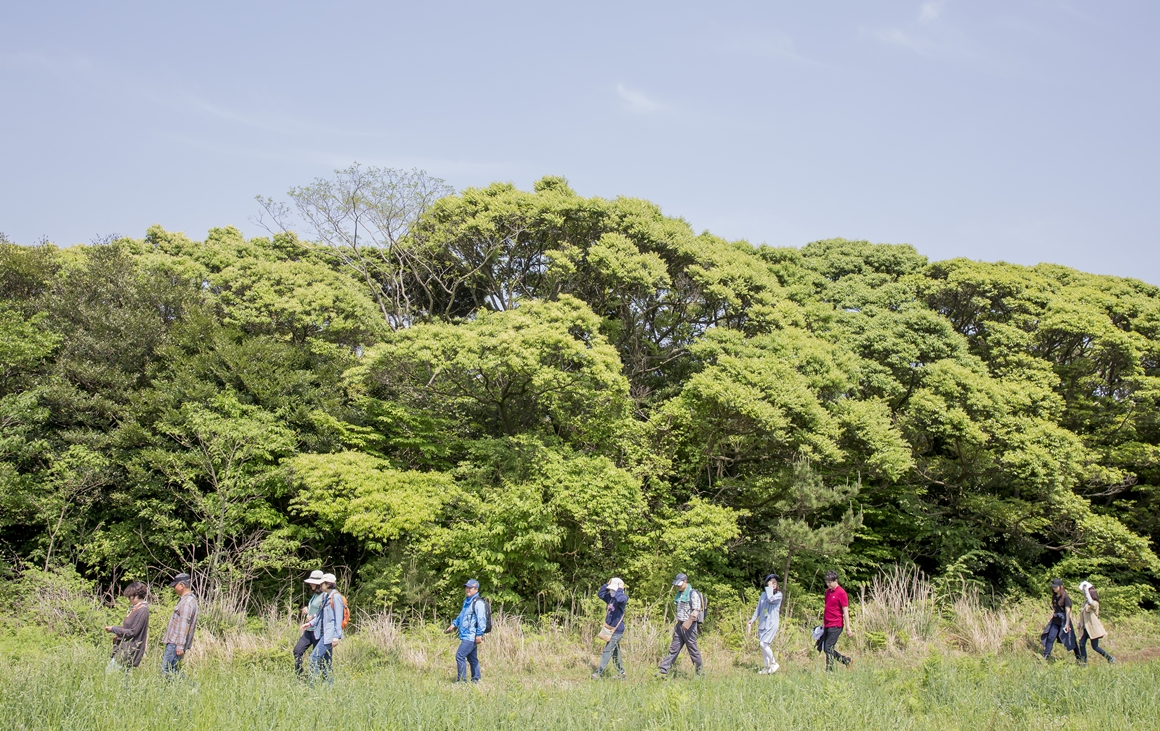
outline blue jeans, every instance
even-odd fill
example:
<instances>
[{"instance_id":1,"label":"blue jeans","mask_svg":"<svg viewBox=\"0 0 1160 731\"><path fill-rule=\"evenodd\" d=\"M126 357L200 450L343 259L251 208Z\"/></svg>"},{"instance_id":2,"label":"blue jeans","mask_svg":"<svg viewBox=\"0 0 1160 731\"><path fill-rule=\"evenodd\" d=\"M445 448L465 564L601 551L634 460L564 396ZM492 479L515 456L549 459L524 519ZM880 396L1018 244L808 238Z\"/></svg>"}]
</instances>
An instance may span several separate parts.
<instances>
[{"instance_id":1,"label":"blue jeans","mask_svg":"<svg viewBox=\"0 0 1160 731\"><path fill-rule=\"evenodd\" d=\"M328 684L333 684L333 670L332 666L333 654L333 645L326 644L320 641L314 648L310 657L310 675L312 679L320 674Z\"/></svg>"},{"instance_id":2,"label":"blue jeans","mask_svg":"<svg viewBox=\"0 0 1160 731\"><path fill-rule=\"evenodd\" d=\"M462 640L459 647L456 652L457 678L460 681L466 681L466 665L470 664L472 672L472 681L478 682L481 676L478 658L478 646L474 639Z\"/></svg>"},{"instance_id":3,"label":"blue jeans","mask_svg":"<svg viewBox=\"0 0 1160 731\"><path fill-rule=\"evenodd\" d=\"M624 634L623 629L621 631L614 633L606 644L603 650L598 670L597 672L602 674L611 661L614 661L617 672L620 676L624 676L625 672L624 666L622 662L619 646Z\"/></svg>"},{"instance_id":4,"label":"blue jeans","mask_svg":"<svg viewBox=\"0 0 1160 731\"><path fill-rule=\"evenodd\" d=\"M166 644L162 662L162 674L166 676L181 675L181 669L182 658L176 654L176 645L172 643Z\"/></svg>"}]
</instances>

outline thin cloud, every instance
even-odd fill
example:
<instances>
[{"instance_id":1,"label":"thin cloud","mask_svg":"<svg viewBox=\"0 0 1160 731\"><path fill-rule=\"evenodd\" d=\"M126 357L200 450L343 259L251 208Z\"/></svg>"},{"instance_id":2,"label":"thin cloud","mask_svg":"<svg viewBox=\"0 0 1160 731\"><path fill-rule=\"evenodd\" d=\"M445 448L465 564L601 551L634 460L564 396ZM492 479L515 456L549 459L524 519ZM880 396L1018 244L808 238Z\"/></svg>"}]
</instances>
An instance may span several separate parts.
<instances>
[{"instance_id":1,"label":"thin cloud","mask_svg":"<svg viewBox=\"0 0 1160 731\"><path fill-rule=\"evenodd\" d=\"M783 60L814 65L819 63L799 53L792 38L781 31L744 31L733 35L720 45L721 52L765 59Z\"/></svg>"},{"instance_id":2,"label":"thin cloud","mask_svg":"<svg viewBox=\"0 0 1160 731\"><path fill-rule=\"evenodd\" d=\"M653 99L638 91L630 89L622 84L617 84L616 93L625 104L625 108L629 111L639 114L647 114L665 110L667 106Z\"/></svg>"},{"instance_id":3,"label":"thin cloud","mask_svg":"<svg viewBox=\"0 0 1160 731\"><path fill-rule=\"evenodd\" d=\"M918 19L919 23L929 23L937 20L940 16L945 5L945 0L931 0L923 3L920 7Z\"/></svg>"}]
</instances>

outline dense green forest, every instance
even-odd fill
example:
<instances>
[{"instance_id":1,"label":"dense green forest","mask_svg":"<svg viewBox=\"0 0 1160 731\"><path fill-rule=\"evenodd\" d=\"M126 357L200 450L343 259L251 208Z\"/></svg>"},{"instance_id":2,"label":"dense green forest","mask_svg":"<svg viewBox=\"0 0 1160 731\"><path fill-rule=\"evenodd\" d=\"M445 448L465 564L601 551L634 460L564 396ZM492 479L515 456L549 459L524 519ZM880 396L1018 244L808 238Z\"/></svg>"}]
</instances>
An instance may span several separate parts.
<instances>
[{"instance_id":1,"label":"dense green forest","mask_svg":"<svg viewBox=\"0 0 1160 731\"><path fill-rule=\"evenodd\" d=\"M659 597L679 569L712 596L752 587L771 569L788 576L789 591L820 586L819 570L836 565L853 584L891 563L912 563L944 582L976 582L997 595L1041 590L1048 575L1093 579L1153 607L1160 566L1152 547L1160 534L1160 288L1132 279L1092 275L1059 266L927 260L912 247L835 239L780 249L701 234L642 199L581 198L559 177L545 177L529 193L506 183L454 193L424 174L355 167L289 192L290 203L261 200L271 236L246 239L233 227L214 229L200 242L155 226L143 235L66 248L0 242L0 553L9 571L66 566L104 584L189 568L206 594L245 591L266 599L293 585L300 571L322 565L341 573L357 608L425 609L453 601L465 577L477 577L494 600L524 612L545 612L614 574L624 576L639 597Z\"/></svg>"}]
</instances>

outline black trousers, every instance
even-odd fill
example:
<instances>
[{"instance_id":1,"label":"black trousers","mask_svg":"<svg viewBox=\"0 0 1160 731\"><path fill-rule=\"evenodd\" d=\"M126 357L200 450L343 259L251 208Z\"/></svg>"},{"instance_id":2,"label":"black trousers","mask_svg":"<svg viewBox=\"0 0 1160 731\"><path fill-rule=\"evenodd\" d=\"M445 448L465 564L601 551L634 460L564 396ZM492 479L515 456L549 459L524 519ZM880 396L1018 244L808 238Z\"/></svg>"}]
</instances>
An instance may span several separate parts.
<instances>
[{"instance_id":1,"label":"black trousers","mask_svg":"<svg viewBox=\"0 0 1160 731\"><path fill-rule=\"evenodd\" d=\"M300 675L304 674L303 665L303 657L308 655L318 643L319 641L314 635L313 630L305 630L292 651L295 659L295 666L296 672Z\"/></svg>"},{"instance_id":2,"label":"black trousers","mask_svg":"<svg viewBox=\"0 0 1160 731\"><path fill-rule=\"evenodd\" d=\"M824 629L824 633L822 639L822 648L826 655L826 670L832 670L834 661L836 660L844 664L849 664L850 659L835 650L835 645L843 630L843 627L830 627Z\"/></svg>"},{"instance_id":3,"label":"black trousers","mask_svg":"<svg viewBox=\"0 0 1160 731\"><path fill-rule=\"evenodd\" d=\"M1090 639L1093 650L1103 656L1110 662L1113 658L1107 651L1099 647L1099 642L1101 638L1090 638L1086 630L1085 630L1079 644L1077 654L1081 662L1086 663L1088 658L1087 649L1087 644Z\"/></svg>"}]
</instances>

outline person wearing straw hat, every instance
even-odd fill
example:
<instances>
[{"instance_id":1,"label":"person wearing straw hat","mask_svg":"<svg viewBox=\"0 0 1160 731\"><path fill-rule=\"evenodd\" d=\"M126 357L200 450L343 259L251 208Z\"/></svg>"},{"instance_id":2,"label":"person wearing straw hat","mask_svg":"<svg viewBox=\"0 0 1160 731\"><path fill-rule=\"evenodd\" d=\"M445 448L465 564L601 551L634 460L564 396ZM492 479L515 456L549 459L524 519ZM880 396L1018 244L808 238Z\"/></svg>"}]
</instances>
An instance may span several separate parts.
<instances>
[{"instance_id":1,"label":"person wearing straw hat","mask_svg":"<svg viewBox=\"0 0 1160 731\"><path fill-rule=\"evenodd\" d=\"M312 621L302 625L302 629L313 628L319 641L310 655L310 666L311 678L321 675L328 684L333 684L333 652L339 641L344 638L343 623L345 612L345 599L336 589L337 580L334 574L326 573L321 578L320 586L323 598L321 609Z\"/></svg>"},{"instance_id":2,"label":"person wearing straw hat","mask_svg":"<svg viewBox=\"0 0 1160 731\"><path fill-rule=\"evenodd\" d=\"M617 671L617 678L623 680L626 675L619 648L625 629L625 612L628 599L623 580L615 577L599 588L597 594L600 599L606 603L606 615L600 637L606 640L598 669L592 674L592 679L600 679L610 662L614 660Z\"/></svg>"},{"instance_id":3,"label":"person wearing straw hat","mask_svg":"<svg viewBox=\"0 0 1160 731\"><path fill-rule=\"evenodd\" d=\"M783 595L779 588L779 580L777 575L771 573L766 577L765 586L760 596L752 618L748 622L747 629L752 627L754 623L758 622L758 639L764 662L764 667L759 674L774 674L779 668L779 664L775 660L771 645L778 631L780 622L780 608L782 603Z\"/></svg>"},{"instance_id":4,"label":"person wearing straw hat","mask_svg":"<svg viewBox=\"0 0 1160 731\"><path fill-rule=\"evenodd\" d=\"M300 610L308 628L303 630L301 636L293 649L296 672L300 678L304 676L303 657L313 650L319 642L320 636L318 629L313 626L313 621L320 613L326 596L323 592L321 586L324 574L321 570L315 570L303 581L313 592L309 603Z\"/></svg>"}]
</instances>

